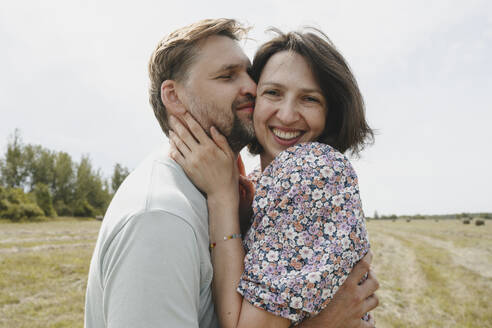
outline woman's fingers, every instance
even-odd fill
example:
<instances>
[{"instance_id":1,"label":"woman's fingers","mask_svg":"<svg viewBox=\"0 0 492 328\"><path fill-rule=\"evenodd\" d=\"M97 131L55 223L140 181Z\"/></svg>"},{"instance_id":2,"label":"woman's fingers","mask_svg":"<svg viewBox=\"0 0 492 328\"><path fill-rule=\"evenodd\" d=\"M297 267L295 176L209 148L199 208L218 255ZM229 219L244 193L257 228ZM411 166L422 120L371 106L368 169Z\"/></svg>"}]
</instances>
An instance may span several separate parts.
<instances>
[{"instance_id":1,"label":"woman's fingers","mask_svg":"<svg viewBox=\"0 0 492 328\"><path fill-rule=\"evenodd\" d=\"M175 143L170 139L170 143L169 156L181 166L185 163L185 160L182 154L176 147Z\"/></svg>"},{"instance_id":2,"label":"woman's fingers","mask_svg":"<svg viewBox=\"0 0 492 328\"><path fill-rule=\"evenodd\" d=\"M170 115L169 120L171 129L179 138L191 151L197 144L197 141L189 131L179 120L179 119L172 115Z\"/></svg>"},{"instance_id":3,"label":"woman's fingers","mask_svg":"<svg viewBox=\"0 0 492 328\"><path fill-rule=\"evenodd\" d=\"M185 158L189 155L191 151L188 146L184 143L178 135L171 130L169 132L169 139L171 144L174 148L175 150L179 151L181 155Z\"/></svg>"},{"instance_id":4,"label":"woman's fingers","mask_svg":"<svg viewBox=\"0 0 492 328\"><path fill-rule=\"evenodd\" d=\"M210 140L209 136L206 134L202 127L192 116L189 112L186 112L183 116L184 121L185 121L188 126L189 130L193 136L198 142L202 144L202 143L209 142Z\"/></svg>"},{"instance_id":5,"label":"woman's fingers","mask_svg":"<svg viewBox=\"0 0 492 328\"><path fill-rule=\"evenodd\" d=\"M213 126L210 129L213 140L221 150L225 152L227 154L231 154L232 152L226 138Z\"/></svg>"}]
</instances>

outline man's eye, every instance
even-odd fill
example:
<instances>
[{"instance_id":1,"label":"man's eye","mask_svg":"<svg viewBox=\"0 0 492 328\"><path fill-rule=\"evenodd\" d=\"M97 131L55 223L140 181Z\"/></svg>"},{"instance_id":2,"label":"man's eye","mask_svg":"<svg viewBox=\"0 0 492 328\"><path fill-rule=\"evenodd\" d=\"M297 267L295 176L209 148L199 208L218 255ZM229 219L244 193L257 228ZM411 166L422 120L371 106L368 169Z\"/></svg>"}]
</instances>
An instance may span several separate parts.
<instances>
[{"instance_id":1,"label":"man's eye","mask_svg":"<svg viewBox=\"0 0 492 328\"><path fill-rule=\"evenodd\" d=\"M276 90L270 89L268 89L264 91L264 94L268 95L277 96L279 95L279 92Z\"/></svg>"},{"instance_id":2,"label":"man's eye","mask_svg":"<svg viewBox=\"0 0 492 328\"><path fill-rule=\"evenodd\" d=\"M231 80L235 78L236 74L235 72L230 72L230 71L228 72L224 72L218 76L217 75L217 79L226 80Z\"/></svg>"}]
</instances>

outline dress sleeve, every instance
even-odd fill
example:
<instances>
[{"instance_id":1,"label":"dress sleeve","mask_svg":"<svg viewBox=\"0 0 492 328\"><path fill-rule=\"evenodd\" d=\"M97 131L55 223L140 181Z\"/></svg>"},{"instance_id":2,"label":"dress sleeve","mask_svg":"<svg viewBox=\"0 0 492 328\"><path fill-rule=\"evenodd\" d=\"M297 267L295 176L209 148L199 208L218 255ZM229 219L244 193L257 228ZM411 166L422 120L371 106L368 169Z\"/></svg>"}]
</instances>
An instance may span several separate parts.
<instances>
[{"instance_id":1,"label":"dress sleeve","mask_svg":"<svg viewBox=\"0 0 492 328\"><path fill-rule=\"evenodd\" d=\"M253 184L256 188L256 186L261 176L261 169L258 167L257 167L248 174L247 177Z\"/></svg>"},{"instance_id":2,"label":"dress sleeve","mask_svg":"<svg viewBox=\"0 0 492 328\"><path fill-rule=\"evenodd\" d=\"M306 318L317 314L325 307L345 280L353 267L368 251L369 245L356 174L347 158L328 145L317 143L298 144L282 152L264 171L258 182L253 207L254 214L252 227L245 238L247 253L245 259L245 270L240 280L238 291L252 304L276 315L290 319L296 325Z\"/></svg>"}]
</instances>

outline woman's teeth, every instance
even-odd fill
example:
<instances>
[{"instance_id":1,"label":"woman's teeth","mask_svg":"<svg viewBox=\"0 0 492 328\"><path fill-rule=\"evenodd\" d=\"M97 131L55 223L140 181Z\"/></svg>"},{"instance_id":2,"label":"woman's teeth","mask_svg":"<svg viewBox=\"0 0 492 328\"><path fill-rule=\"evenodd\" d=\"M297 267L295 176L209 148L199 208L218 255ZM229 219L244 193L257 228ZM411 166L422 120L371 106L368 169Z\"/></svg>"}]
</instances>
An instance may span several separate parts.
<instances>
[{"instance_id":1,"label":"woman's teeth","mask_svg":"<svg viewBox=\"0 0 492 328\"><path fill-rule=\"evenodd\" d=\"M303 133L300 131L283 131L279 129L273 128L272 129L272 133L273 131L274 135L282 139L293 139L298 137Z\"/></svg>"}]
</instances>

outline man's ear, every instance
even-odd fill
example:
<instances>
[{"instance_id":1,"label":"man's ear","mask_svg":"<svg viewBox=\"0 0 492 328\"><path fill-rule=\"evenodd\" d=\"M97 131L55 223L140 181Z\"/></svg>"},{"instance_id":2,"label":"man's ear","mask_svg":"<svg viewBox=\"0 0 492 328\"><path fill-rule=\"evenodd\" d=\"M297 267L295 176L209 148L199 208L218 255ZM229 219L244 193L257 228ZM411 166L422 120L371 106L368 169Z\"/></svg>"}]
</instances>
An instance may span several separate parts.
<instances>
[{"instance_id":1,"label":"man's ear","mask_svg":"<svg viewBox=\"0 0 492 328\"><path fill-rule=\"evenodd\" d=\"M173 80L165 80L161 85L161 100L165 106L166 110L169 114L177 115L181 115L185 113L186 109L179 99L176 89L176 82Z\"/></svg>"}]
</instances>

